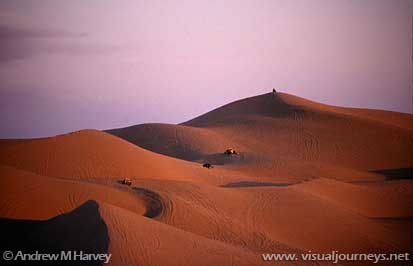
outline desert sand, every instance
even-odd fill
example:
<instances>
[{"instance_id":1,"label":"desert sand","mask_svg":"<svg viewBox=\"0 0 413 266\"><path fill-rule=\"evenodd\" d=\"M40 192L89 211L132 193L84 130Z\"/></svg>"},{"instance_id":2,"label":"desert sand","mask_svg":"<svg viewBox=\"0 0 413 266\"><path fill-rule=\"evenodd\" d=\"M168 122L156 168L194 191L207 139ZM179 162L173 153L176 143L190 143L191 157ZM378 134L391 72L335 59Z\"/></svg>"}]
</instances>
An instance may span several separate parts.
<instances>
[{"instance_id":1,"label":"desert sand","mask_svg":"<svg viewBox=\"0 0 413 266\"><path fill-rule=\"evenodd\" d=\"M264 262L262 253L277 253L330 252L334 250L349 253L394 253L411 252L413 248L413 115L386 111L328 106L284 93L269 93L233 102L179 125L163 124L145 124L103 131L89 129L48 138L0 140L0 206L2 249L43 250L80 249L92 252L104 252L113 254L108 265L329 265L322 262ZM370 262L339 262L343 265L374 265ZM224 155L224 151L231 147L239 153L232 156ZM125 178L132 179L132 186L123 185L119 181ZM207 162L213 165L209 170L201 165Z\"/></svg>"}]
</instances>

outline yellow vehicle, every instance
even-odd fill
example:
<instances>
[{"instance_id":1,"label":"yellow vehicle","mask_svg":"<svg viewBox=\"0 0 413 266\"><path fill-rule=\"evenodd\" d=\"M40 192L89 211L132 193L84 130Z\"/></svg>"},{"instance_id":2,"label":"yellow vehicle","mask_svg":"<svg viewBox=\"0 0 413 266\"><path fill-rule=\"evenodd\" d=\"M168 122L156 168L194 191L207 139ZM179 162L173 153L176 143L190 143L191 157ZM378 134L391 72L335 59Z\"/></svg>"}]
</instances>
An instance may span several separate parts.
<instances>
[{"instance_id":1,"label":"yellow vehicle","mask_svg":"<svg viewBox=\"0 0 413 266\"><path fill-rule=\"evenodd\" d=\"M128 185L128 186L132 185L132 181L128 178L124 178L120 183L124 185Z\"/></svg>"},{"instance_id":2,"label":"yellow vehicle","mask_svg":"<svg viewBox=\"0 0 413 266\"><path fill-rule=\"evenodd\" d=\"M237 155L238 154L236 150L232 148L229 148L223 153L228 156L234 155Z\"/></svg>"}]
</instances>

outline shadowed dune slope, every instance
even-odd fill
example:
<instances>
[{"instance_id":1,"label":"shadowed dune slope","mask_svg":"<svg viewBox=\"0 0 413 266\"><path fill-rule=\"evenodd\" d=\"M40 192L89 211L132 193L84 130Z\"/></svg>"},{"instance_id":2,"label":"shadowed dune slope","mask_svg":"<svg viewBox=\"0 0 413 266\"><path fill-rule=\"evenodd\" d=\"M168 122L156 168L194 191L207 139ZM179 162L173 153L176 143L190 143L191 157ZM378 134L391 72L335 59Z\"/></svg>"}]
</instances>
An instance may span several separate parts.
<instances>
[{"instance_id":1,"label":"shadowed dune slope","mask_svg":"<svg viewBox=\"0 0 413 266\"><path fill-rule=\"evenodd\" d=\"M181 125L159 124L143 124L125 128L106 131L107 132L119 137L146 149L166 155L192 161L195 161L209 154L221 153L229 145L237 146L235 142L233 143L223 135L212 130Z\"/></svg>"},{"instance_id":2,"label":"shadowed dune slope","mask_svg":"<svg viewBox=\"0 0 413 266\"><path fill-rule=\"evenodd\" d=\"M19 251L27 254L31 254L37 252L41 253L58 254L62 251L70 252L77 251L82 251L85 253L107 253L109 246L109 239L107 227L99 212L99 204L95 201L87 201L75 209L67 213L62 214L45 221L25 220L17 220L4 218L0 219L0 232L2 239L0 246L1 249L11 251L15 254ZM2 261L7 265L56 265L57 261ZM61 260L57 265L104 265L103 261L69 261Z\"/></svg>"}]
</instances>

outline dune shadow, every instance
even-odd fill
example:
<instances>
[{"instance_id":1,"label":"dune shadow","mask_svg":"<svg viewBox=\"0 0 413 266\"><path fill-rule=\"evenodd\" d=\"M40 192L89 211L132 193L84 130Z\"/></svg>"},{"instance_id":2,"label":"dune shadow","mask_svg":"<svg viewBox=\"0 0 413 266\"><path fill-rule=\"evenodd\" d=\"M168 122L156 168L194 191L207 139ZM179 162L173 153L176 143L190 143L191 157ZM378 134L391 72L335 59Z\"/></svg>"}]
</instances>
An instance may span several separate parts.
<instances>
[{"instance_id":1,"label":"dune shadow","mask_svg":"<svg viewBox=\"0 0 413 266\"><path fill-rule=\"evenodd\" d=\"M205 163L209 163L213 165L218 165L245 164L252 163L258 161L266 161L270 162L271 161L271 157L265 154L256 154L248 152L241 151L234 155L227 155L223 153L219 153L207 154L203 155L203 157L197 158L197 161L200 161Z\"/></svg>"},{"instance_id":2,"label":"dune shadow","mask_svg":"<svg viewBox=\"0 0 413 266\"><path fill-rule=\"evenodd\" d=\"M232 164L242 162L246 159L245 158L243 154L235 155L228 156L223 153L217 153L213 154L208 154L198 158L196 159L201 160L210 163L213 165L221 165Z\"/></svg>"},{"instance_id":3,"label":"dune shadow","mask_svg":"<svg viewBox=\"0 0 413 266\"><path fill-rule=\"evenodd\" d=\"M178 129L168 130L168 127L173 125L161 124L142 124L129 127L116 129L106 130L105 132L129 142L138 147L163 155L188 161L195 161L204 155L195 149L190 149L185 145L186 144L176 140L176 133ZM167 127L165 132L163 126ZM159 145L164 144L166 145Z\"/></svg>"},{"instance_id":4,"label":"dune shadow","mask_svg":"<svg viewBox=\"0 0 413 266\"><path fill-rule=\"evenodd\" d=\"M395 222L408 222L413 223L413 216L403 216L399 217L374 217L369 219L382 221Z\"/></svg>"},{"instance_id":5,"label":"dune shadow","mask_svg":"<svg viewBox=\"0 0 413 266\"><path fill-rule=\"evenodd\" d=\"M386 177L387 180L391 180L408 179L413 179L413 167L409 167L411 168L406 168L388 169L374 170L369 172L380 174Z\"/></svg>"},{"instance_id":6,"label":"dune shadow","mask_svg":"<svg viewBox=\"0 0 413 266\"><path fill-rule=\"evenodd\" d=\"M235 182L226 184L221 187L230 188L251 187L266 187L271 186L280 187L284 187L293 185L295 184L289 183L283 183L265 182L247 181L242 181L238 182Z\"/></svg>"},{"instance_id":7,"label":"dune shadow","mask_svg":"<svg viewBox=\"0 0 413 266\"><path fill-rule=\"evenodd\" d=\"M134 187L133 189L139 193L144 199L146 203L146 211L143 216L150 218L154 218L158 216L163 212L164 208L164 203L160 195L157 193L146 188Z\"/></svg>"},{"instance_id":8,"label":"dune shadow","mask_svg":"<svg viewBox=\"0 0 413 266\"><path fill-rule=\"evenodd\" d=\"M74 260L72 255L82 253L85 254L107 254L110 240L107 227L99 212L99 206L97 202L90 200L70 212L62 214L48 220L43 221L10 219L0 218L0 233L1 237L0 250L5 251L10 251L16 255L20 251L25 254L41 253L54 254L61 254L62 251L67 252L71 252L72 256L72 260L67 260L47 261L43 260L32 261L24 261L20 260L14 261L8 261L2 260L0 265L91 265L95 266L100 265L104 265L104 261L94 260L81 260L79 256Z\"/></svg>"}]
</instances>

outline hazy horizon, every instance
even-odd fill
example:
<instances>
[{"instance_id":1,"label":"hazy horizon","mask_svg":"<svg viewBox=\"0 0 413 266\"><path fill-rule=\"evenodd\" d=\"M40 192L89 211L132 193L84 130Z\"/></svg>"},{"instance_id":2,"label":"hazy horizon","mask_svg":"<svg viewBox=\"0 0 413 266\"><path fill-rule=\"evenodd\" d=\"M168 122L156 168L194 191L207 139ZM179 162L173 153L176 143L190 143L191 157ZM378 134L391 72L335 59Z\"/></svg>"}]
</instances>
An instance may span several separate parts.
<instances>
[{"instance_id":1,"label":"hazy horizon","mask_svg":"<svg viewBox=\"0 0 413 266\"><path fill-rule=\"evenodd\" d=\"M350 107L370 108L413 113L412 76L412 5L410 0L387 1L383 0L291 1L140 1L38 1L0 1L0 117L3 122L0 132L0 138L37 137L54 135L86 128L107 129L152 122L181 123L232 101L268 92L274 87L284 92L327 104Z\"/></svg>"}]
</instances>

